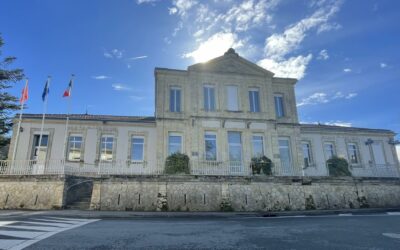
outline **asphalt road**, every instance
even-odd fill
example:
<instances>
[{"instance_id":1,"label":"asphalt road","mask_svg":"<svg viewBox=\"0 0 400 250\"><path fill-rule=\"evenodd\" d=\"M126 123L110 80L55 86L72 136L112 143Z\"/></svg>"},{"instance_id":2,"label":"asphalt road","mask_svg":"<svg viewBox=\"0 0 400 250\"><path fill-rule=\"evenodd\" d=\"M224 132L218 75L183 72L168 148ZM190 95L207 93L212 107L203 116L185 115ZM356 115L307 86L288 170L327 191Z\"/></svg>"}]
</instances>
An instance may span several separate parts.
<instances>
[{"instance_id":1,"label":"asphalt road","mask_svg":"<svg viewBox=\"0 0 400 250\"><path fill-rule=\"evenodd\" d=\"M9 249L20 249L25 246L29 249L396 249L400 249L400 214L342 215L294 217L276 217L270 218L241 216L221 218L216 217L156 218L98 218L100 219L63 216L63 217L52 214L34 213L17 214L6 216L0 214L0 248Z\"/></svg>"}]
</instances>

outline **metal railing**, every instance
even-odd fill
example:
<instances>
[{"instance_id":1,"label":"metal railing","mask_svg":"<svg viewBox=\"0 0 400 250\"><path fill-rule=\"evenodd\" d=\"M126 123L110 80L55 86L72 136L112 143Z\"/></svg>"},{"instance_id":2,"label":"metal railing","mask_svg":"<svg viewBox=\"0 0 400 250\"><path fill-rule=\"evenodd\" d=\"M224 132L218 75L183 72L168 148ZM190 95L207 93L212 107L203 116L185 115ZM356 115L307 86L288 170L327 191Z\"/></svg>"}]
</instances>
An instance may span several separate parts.
<instances>
[{"instance_id":1,"label":"metal railing","mask_svg":"<svg viewBox=\"0 0 400 250\"><path fill-rule=\"evenodd\" d=\"M160 175L164 174L164 168L155 164L149 164L145 161L132 161L128 160L110 161L99 161L92 164L81 162L74 162L62 160L48 160L44 161L28 160L17 160L13 161L7 160L0 160L0 175L64 175L87 176L118 175ZM196 160L190 160L190 175L197 175L228 176L249 176L253 175L249 161L218 161ZM394 178L400 178L400 172L398 166L393 164L368 164L364 165L351 166L350 169L353 177L371 177ZM272 168L272 176L326 176L330 174L325 165L314 165L311 172L309 168L306 169L298 168L292 164L283 164L278 161L273 163Z\"/></svg>"}]
</instances>

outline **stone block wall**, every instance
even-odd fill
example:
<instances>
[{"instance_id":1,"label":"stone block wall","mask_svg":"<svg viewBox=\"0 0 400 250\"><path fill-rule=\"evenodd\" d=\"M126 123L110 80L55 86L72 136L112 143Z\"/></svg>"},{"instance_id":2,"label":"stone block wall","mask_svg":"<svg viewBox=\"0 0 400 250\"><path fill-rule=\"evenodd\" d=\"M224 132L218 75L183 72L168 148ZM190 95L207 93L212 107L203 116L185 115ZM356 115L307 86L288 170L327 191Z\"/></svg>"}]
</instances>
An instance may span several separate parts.
<instances>
[{"instance_id":1,"label":"stone block wall","mask_svg":"<svg viewBox=\"0 0 400 250\"><path fill-rule=\"evenodd\" d=\"M63 177L55 176L18 176L14 177L6 176L0 176L0 209L32 209L36 210L43 209L57 209L62 208L64 196L64 185L65 181Z\"/></svg>"},{"instance_id":2,"label":"stone block wall","mask_svg":"<svg viewBox=\"0 0 400 250\"><path fill-rule=\"evenodd\" d=\"M308 179L287 177L254 177L250 178L236 177L213 177L159 176L150 178L138 177L119 178L115 177L99 179L94 181L91 209L100 210L168 211L279 211L321 209L333 209L379 207L395 207L400 206L400 180L391 179L315 178Z\"/></svg>"}]
</instances>

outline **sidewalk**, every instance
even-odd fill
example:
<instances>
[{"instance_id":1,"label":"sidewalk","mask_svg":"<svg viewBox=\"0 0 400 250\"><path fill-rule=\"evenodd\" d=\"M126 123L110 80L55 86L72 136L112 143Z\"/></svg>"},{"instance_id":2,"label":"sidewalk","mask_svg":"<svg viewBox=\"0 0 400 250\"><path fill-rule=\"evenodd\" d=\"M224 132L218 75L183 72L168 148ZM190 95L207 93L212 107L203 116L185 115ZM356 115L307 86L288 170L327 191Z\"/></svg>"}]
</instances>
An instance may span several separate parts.
<instances>
[{"instance_id":1,"label":"sidewalk","mask_svg":"<svg viewBox=\"0 0 400 250\"><path fill-rule=\"evenodd\" d=\"M73 217L76 218L88 218L111 219L122 219L145 218L222 218L230 218L253 217L269 217L312 216L323 216L332 215L349 214L356 215L377 214L391 212L398 212L400 216L400 208L369 208L365 209L352 209L330 210L316 210L294 211L264 212L148 212L126 211L103 211L81 210L44 210L40 211L32 210L0 210L0 216L3 214L9 214L17 211L19 216L24 216L21 212L26 212L26 216L36 215Z\"/></svg>"}]
</instances>

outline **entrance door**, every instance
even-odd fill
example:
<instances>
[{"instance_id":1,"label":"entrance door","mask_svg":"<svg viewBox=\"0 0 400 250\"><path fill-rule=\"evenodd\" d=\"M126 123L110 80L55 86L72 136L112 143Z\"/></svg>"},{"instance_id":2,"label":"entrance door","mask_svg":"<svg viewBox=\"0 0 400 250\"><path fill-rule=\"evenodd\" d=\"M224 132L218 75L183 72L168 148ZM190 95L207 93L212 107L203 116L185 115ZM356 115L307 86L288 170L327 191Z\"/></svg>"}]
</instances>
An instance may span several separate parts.
<instances>
[{"instance_id":1,"label":"entrance door","mask_svg":"<svg viewBox=\"0 0 400 250\"><path fill-rule=\"evenodd\" d=\"M48 135L42 135L41 143L41 147L39 147L39 145L40 135L34 135L33 142L33 146L32 151L31 160L34 160L38 162L44 162L46 159L48 143Z\"/></svg>"},{"instance_id":2,"label":"entrance door","mask_svg":"<svg viewBox=\"0 0 400 250\"><path fill-rule=\"evenodd\" d=\"M236 173L240 173L243 171L242 156L241 132L228 132L228 136L229 154L229 163L231 172Z\"/></svg>"}]
</instances>

